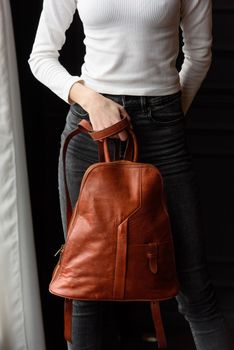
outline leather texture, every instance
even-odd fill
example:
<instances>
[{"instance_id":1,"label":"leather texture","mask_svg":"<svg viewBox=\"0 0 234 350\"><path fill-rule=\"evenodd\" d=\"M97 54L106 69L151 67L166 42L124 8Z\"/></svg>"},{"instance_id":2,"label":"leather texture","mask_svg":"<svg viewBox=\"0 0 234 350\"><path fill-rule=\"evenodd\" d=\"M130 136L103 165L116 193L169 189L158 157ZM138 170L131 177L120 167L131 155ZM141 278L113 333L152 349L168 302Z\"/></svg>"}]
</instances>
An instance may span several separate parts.
<instances>
[{"instance_id":1,"label":"leather texture","mask_svg":"<svg viewBox=\"0 0 234 350\"><path fill-rule=\"evenodd\" d=\"M90 123L83 119L79 122L78 127L66 137L63 148L64 174L67 202L67 216L68 220L67 236L65 244L61 250L60 258L54 270L49 287L50 292L66 299L65 306L65 338L71 342L71 299L90 300L131 301L150 301L152 314L159 348L166 348L167 344L160 313L159 302L173 297L178 293L180 286L177 278L172 235L163 186L163 180L158 168L151 164L137 162L138 153L136 136L129 125L127 117L110 127L100 131L93 131ZM98 144L99 162L89 166L83 177L78 198L74 210L72 210L66 179L66 150L71 138L81 132L87 132ZM111 160L108 149L108 137L116 134L125 129L128 133L128 141L123 159Z\"/></svg>"}]
</instances>

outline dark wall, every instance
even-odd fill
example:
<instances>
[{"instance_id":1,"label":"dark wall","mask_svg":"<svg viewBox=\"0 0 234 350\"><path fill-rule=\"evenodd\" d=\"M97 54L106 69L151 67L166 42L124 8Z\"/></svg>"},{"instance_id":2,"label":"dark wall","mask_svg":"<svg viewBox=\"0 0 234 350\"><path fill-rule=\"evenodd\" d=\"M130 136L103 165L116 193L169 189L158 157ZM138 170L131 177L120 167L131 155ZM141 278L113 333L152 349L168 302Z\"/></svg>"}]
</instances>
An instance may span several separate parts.
<instances>
[{"instance_id":1,"label":"dark wall","mask_svg":"<svg viewBox=\"0 0 234 350\"><path fill-rule=\"evenodd\" d=\"M234 237L234 223L233 219L234 207L233 203L234 189L233 181L234 177L234 64L234 3L228 0L213 0L213 62L207 78L194 103L190 115L191 120L188 131L190 146L200 181L202 200L206 229L208 262L221 306L233 329L234 327L234 279L234 257L233 253Z\"/></svg>"},{"instance_id":2,"label":"dark wall","mask_svg":"<svg viewBox=\"0 0 234 350\"><path fill-rule=\"evenodd\" d=\"M213 62L207 78L197 96L188 115L187 131L189 143L199 178L205 222L209 267L221 306L230 324L234 329L234 278L233 232L234 228L233 218L234 208L233 204L234 192L234 98L234 4L229 0L213 0L214 28ZM57 165L61 134L69 106L36 80L32 75L27 62L31 50L42 5L42 0L33 1L25 0L11 2L15 34L21 92L31 197L40 286L47 345L48 349L64 349L65 344L63 340L63 301L49 294L48 286L53 268L57 260L52 256L62 243L63 237L58 200ZM67 41L62 51L61 60L71 73L79 75L84 53L82 25L77 14L67 34ZM185 327L184 320L177 315L175 302L164 302L163 310L169 326L175 324ZM139 311L140 315L146 314L145 327L150 327L150 317L145 308L140 306L129 307L125 323L129 328L129 319L134 324L135 314Z\"/></svg>"}]
</instances>

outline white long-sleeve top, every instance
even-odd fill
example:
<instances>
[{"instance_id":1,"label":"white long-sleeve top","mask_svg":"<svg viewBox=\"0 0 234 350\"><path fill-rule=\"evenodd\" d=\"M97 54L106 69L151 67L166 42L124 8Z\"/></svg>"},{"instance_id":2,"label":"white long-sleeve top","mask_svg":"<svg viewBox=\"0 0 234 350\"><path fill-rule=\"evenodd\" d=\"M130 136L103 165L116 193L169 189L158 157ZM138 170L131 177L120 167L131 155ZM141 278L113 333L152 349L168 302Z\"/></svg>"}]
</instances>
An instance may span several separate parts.
<instances>
[{"instance_id":1,"label":"white long-sleeve top","mask_svg":"<svg viewBox=\"0 0 234 350\"><path fill-rule=\"evenodd\" d=\"M212 29L212 7L211 0L69 0L44 0L43 7L32 50L28 62L35 77L65 101L69 103L69 91L73 84L82 79L85 85L100 93L155 96L172 94L182 89L182 110L186 113L208 71L211 61ZM59 51L62 47L66 39L65 33L71 24L76 8L83 24L85 37L84 42L86 50L81 70L81 75L72 76L59 61ZM176 61L179 49L179 26L182 30L184 59L181 70L178 72L176 68Z\"/></svg>"}]
</instances>

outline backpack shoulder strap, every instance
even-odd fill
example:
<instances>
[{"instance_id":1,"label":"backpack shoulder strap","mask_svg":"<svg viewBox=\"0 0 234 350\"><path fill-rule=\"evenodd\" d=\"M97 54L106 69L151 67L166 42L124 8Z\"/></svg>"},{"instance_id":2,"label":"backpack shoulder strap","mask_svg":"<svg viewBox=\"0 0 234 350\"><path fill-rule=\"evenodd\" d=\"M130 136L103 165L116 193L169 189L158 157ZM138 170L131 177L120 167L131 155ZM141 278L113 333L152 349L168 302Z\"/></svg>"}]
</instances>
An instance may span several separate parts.
<instances>
[{"instance_id":1,"label":"backpack shoulder strap","mask_svg":"<svg viewBox=\"0 0 234 350\"><path fill-rule=\"evenodd\" d=\"M72 343L72 299L64 299L64 337L68 342Z\"/></svg>"},{"instance_id":2,"label":"backpack shoulder strap","mask_svg":"<svg viewBox=\"0 0 234 350\"><path fill-rule=\"evenodd\" d=\"M161 316L159 301L152 301L150 302L151 308L151 312L154 324L157 340L158 344L158 348L167 348L167 342L166 338L162 321Z\"/></svg>"}]
</instances>

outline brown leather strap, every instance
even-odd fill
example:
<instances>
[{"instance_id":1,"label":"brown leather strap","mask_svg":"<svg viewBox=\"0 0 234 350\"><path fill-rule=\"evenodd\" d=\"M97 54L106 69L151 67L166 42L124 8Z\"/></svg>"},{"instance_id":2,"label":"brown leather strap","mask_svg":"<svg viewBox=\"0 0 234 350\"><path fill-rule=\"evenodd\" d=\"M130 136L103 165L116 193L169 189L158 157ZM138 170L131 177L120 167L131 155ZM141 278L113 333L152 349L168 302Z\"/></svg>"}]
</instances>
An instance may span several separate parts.
<instances>
[{"instance_id":1,"label":"brown leather strap","mask_svg":"<svg viewBox=\"0 0 234 350\"><path fill-rule=\"evenodd\" d=\"M103 162L105 161L104 150L102 145L102 141L98 140L98 148L99 162Z\"/></svg>"},{"instance_id":2,"label":"brown leather strap","mask_svg":"<svg viewBox=\"0 0 234 350\"><path fill-rule=\"evenodd\" d=\"M91 137L95 140L99 140L104 139L111 136L115 135L128 128L130 123L127 117L123 117L120 121L102 130L96 131L92 131L91 133Z\"/></svg>"},{"instance_id":3,"label":"brown leather strap","mask_svg":"<svg viewBox=\"0 0 234 350\"><path fill-rule=\"evenodd\" d=\"M138 161L138 146L137 139L135 134L131 128L129 128L128 131L131 137L128 137L127 145L125 149L124 157L123 157L124 159L136 162Z\"/></svg>"},{"instance_id":4,"label":"brown leather strap","mask_svg":"<svg viewBox=\"0 0 234 350\"><path fill-rule=\"evenodd\" d=\"M167 348L167 342L166 338L162 321L161 316L159 301L152 301L150 302L151 308L151 312L154 324L157 340L158 344L158 348L163 349Z\"/></svg>"},{"instance_id":5,"label":"brown leather strap","mask_svg":"<svg viewBox=\"0 0 234 350\"><path fill-rule=\"evenodd\" d=\"M66 136L63 146L62 154L63 158L63 169L64 179L66 198L66 202L67 226L67 232L69 226L72 213L72 207L70 198L67 184L66 171L66 154L69 142L74 136L80 133L88 133L92 130L92 126L91 125L87 120L83 119L79 122L79 123L77 128L75 129Z\"/></svg>"},{"instance_id":6,"label":"brown leather strap","mask_svg":"<svg viewBox=\"0 0 234 350\"><path fill-rule=\"evenodd\" d=\"M64 302L64 337L68 342L72 343L72 300L70 299L65 299Z\"/></svg>"},{"instance_id":7,"label":"brown leather strap","mask_svg":"<svg viewBox=\"0 0 234 350\"><path fill-rule=\"evenodd\" d=\"M98 150L99 158L99 162L105 162L105 158L103 144L103 140L98 140ZM115 149L114 158L115 160L119 160L120 158L120 146L119 142L115 144Z\"/></svg>"},{"instance_id":8,"label":"brown leather strap","mask_svg":"<svg viewBox=\"0 0 234 350\"><path fill-rule=\"evenodd\" d=\"M152 243L148 243L147 256L149 260L149 267L152 273L156 274L158 271L158 243L156 242L150 242Z\"/></svg>"},{"instance_id":9,"label":"brown leather strap","mask_svg":"<svg viewBox=\"0 0 234 350\"><path fill-rule=\"evenodd\" d=\"M124 159L131 160L133 160L137 161L136 158L135 154L139 155L138 154L138 148L135 135L132 135L132 137L128 137L127 144L126 149L125 147Z\"/></svg>"},{"instance_id":10,"label":"brown leather strap","mask_svg":"<svg viewBox=\"0 0 234 350\"><path fill-rule=\"evenodd\" d=\"M130 127L128 128L125 129L125 130L128 134L127 144L125 150L124 157L122 157L126 160L137 162L138 158L138 149L137 140L135 134L131 129ZM104 158L103 161L108 162L112 161L111 160L109 152L108 143L108 138L104 138L102 143L100 143L99 150L101 154L102 154Z\"/></svg>"}]
</instances>

